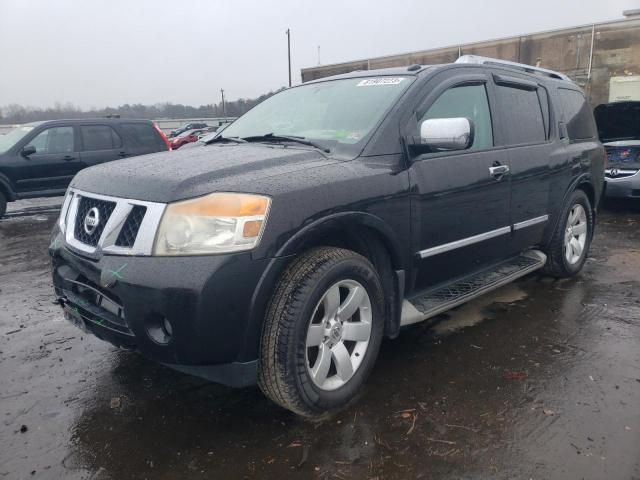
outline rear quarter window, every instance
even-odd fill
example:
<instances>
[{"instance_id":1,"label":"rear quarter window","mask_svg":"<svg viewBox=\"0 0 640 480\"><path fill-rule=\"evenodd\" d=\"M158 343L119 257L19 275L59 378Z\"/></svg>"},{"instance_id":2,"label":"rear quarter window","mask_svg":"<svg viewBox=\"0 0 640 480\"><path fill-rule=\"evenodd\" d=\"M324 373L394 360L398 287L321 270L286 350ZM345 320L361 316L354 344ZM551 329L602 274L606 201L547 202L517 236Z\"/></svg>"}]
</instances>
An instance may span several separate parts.
<instances>
[{"instance_id":1,"label":"rear quarter window","mask_svg":"<svg viewBox=\"0 0 640 480\"><path fill-rule=\"evenodd\" d=\"M166 148L162 139L151 123L122 123L120 127L129 145L134 148L147 150L151 152L156 151L165 150Z\"/></svg>"},{"instance_id":2,"label":"rear quarter window","mask_svg":"<svg viewBox=\"0 0 640 480\"><path fill-rule=\"evenodd\" d=\"M578 91L562 88L558 88L559 105L561 112L561 119L566 125L569 138L573 140L591 139L597 137L597 131L590 106L582 93Z\"/></svg>"},{"instance_id":3,"label":"rear quarter window","mask_svg":"<svg viewBox=\"0 0 640 480\"><path fill-rule=\"evenodd\" d=\"M80 130L83 146L85 151L94 151L114 149L122 147L122 142L118 134L110 126L104 125L81 125Z\"/></svg>"}]
</instances>

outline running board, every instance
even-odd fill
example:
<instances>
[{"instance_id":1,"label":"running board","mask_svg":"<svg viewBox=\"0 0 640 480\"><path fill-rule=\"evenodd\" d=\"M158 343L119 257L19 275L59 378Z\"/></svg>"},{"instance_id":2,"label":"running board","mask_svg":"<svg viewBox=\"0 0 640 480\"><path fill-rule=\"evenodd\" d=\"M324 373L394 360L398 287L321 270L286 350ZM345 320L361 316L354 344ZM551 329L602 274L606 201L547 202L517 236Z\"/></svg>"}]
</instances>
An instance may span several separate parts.
<instances>
[{"instance_id":1,"label":"running board","mask_svg":"<svg viewBox=\"0 0 640 480\"><path fill-rule=\"evenodd\" d=\"M402 309L401 326L417 323L428 319L500 287L543 267L546 262L546 255L539 250L531 250L489 269L468 276L446 285L438 287L423 294L404 300Z\"/></svg>"}]
</instances>

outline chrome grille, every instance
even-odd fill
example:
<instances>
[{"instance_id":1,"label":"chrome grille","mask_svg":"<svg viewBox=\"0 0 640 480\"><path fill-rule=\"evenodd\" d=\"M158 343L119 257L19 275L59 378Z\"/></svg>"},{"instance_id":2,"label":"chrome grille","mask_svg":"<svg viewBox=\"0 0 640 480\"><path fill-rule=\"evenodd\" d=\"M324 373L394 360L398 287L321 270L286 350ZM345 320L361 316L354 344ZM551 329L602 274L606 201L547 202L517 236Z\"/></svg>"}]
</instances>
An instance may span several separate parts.
<instances>
[{"instance_id":1,"label":"chrome grille","mask_svg":"<svg viewBox=\"0 0 640 480\"><path fill-rule=\"evenodd\" d=\"M118 236L115 245L118 246L131 248L133 246L147 209L144 206L136 205L132 209Z\"/></svg>"},{"instance_id":2,"label":"chrome grille","mask_svg":"<svg viewBox=\"0 0 640 480\"><path fill-rule=\"evenodd\" d=\"M151 255L156 232L167 204L90 193L71 188L63 204L59 223L64 235L66 245L80 253L96 258L105 253L120 255ZM99 220L94 231L84 229L86 216L94 207L98 211ZM97 217L94 210L93 218Z\"/></svg>"},{"instance_id":3,"label":"chrome grille","mask_svg":"<svg viewBox=\"0 0 640 480\"><path fill-rule=\"evenodd\" d=\"M113 211L116 205L115 202L105 201L89 197L82 197L79 202L76 218L74 235L76 239L85 244L92 246L96 246ZM99 221L94 230L90 233L85 230L85 219L90 211L95 208L99 213Z\"/></svg>"}]
</instances>

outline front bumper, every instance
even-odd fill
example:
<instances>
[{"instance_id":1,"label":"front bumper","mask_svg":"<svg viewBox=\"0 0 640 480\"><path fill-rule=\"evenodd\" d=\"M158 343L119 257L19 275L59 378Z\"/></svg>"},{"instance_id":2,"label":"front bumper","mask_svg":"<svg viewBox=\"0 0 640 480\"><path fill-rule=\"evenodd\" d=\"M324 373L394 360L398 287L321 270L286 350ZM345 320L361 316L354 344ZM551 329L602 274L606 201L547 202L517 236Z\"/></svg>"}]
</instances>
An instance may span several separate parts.
<instances>
[{"instance_id":1,"label":"front bumper","mask_svg":"<svg viewBox=\"0 0 640 480\"><path fill-rule=\"evenodd\" d=\"M68 318L78 321L96 336L117 346L137 350L149 358L177 369L232 386L242 386L255 383L260 331L265 308L271 293L271 286L286 263L286 258L254 260L248 252L225 255L182 257L146 257L105 255L96 260L78 255L63 245L57 227L49 251L52 261L53 283L58 300L65 310ZM169 322L170 337L164 328L165 320Z\"/></svg>"},{"instance_id":2,"label":"front bumper","mask_svg":"<svg viewBox=\"0 0 640 480\"><path fill-rule=\"evenodd\" d=\"M607 170L607 175L605 178L606 187L605 192L606 197L629 198L640 198L640 169L635 174L619 178L612 178L610 175L610 170Z\"/></svg>"}]
</instances>

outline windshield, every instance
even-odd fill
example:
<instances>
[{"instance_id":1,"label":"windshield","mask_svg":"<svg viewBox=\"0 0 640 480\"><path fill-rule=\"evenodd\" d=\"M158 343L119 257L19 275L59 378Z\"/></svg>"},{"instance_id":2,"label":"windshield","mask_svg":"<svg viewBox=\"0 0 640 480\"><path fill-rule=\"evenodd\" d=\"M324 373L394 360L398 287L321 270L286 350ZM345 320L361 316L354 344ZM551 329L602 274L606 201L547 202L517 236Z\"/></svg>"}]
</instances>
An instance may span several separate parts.
<instances>
[{"instance_id":1,"label":"windshield","mask_svg":"<svg viewBox=\"0 0 640 480\"><path fill-rule=\"evenodd\" d=\"M0 135L0 153L3 153L7 151L34 129L34 126L22 126L13 129L8 133L4 135Z\"/></svg>"},{"instance_id":2,"label":"windshield","mask_svg":"<svg viewBox=\"0 0 640 480\"><path fill-rule=\"evenodd\" d=\"M256 106L225 129L223 136L244 138L268 134L299 137L335 144L356 144L369 134L392 104L408 86L411 82L411 77L371 77L343 79L304 85L286 90L274 95Z\"/></svg>"},{"instance_id":3,"label":"windshield","mask_svg":"<svg viewBox=\"0 0 640 480\"><path fill-rule=\"evenodd\" d=\"M598 105L594 112L600 139L603 143L619 140L633 140L640 139L640 102L623 102L619 103Z\"/></svg>"}]
</instances>

